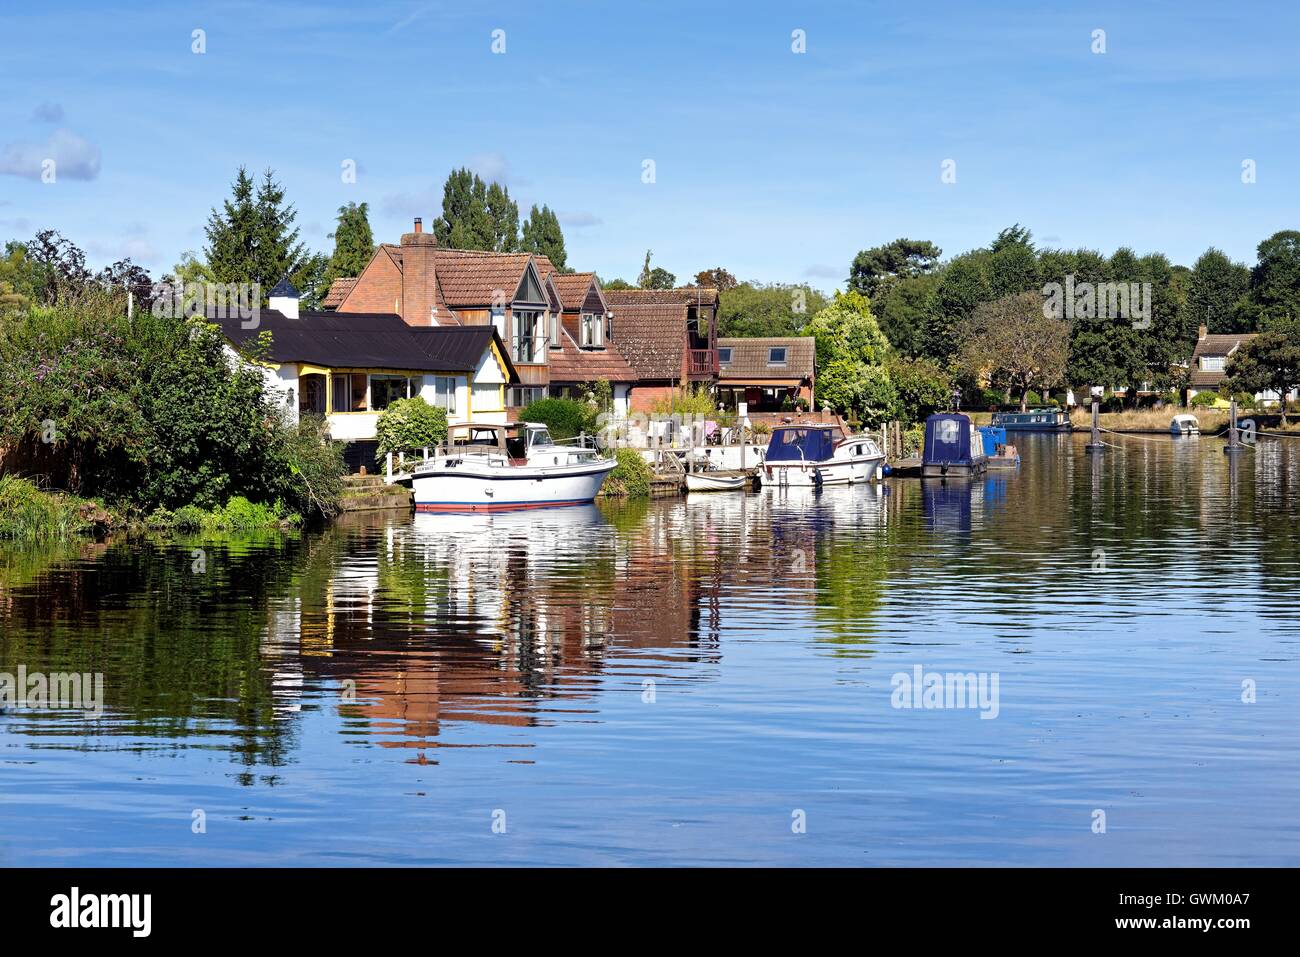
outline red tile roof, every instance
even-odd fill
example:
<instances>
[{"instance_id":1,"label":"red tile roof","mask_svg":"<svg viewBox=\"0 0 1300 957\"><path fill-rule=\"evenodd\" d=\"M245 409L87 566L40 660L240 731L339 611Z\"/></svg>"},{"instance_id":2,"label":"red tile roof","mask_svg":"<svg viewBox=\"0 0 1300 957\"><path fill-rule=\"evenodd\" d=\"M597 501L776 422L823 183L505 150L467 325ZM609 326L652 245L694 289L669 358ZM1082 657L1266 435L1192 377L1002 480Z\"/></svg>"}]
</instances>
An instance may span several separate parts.
<instances>
[{"instance_id":1,"label":"red tile roof","mask_svg":"<svg viewBox=\"0 0 1300 957\"><path fill-rule=\"evenodd\" d=\"M625 357L641 379L675 379L682 375L683 355L686 346L686 326L690 305L717 306L718 291L710 287L683 287L673 289L632 289L604 290L604 296L613 315L614 339Z\"/></svg>"},{"instance_id":2,"label":"red tile roof","mask_svg":"<svg viewBox=\"0 0 1300 957\"><path fill-rule=\"evenodd\" d=\"M321 304L322 308L328 310L337 308L357 283L357 278L338 278L333 281Z\"/></svg>"},{"instance_id":3,"label":"red tile roof","mask_svg":"<svg viewBox=\"0 0 1300 957\"><path fill-rule=\"evenodd\" d=\"M566 310L575 310L580 308L595 278L595 272L584 272L582 273L557 274L552 277L552 281L560 297L562 306Z\"/></svg>"},{"instance_id":4,"label":"red tile roof","mask_svg":"<svg viewBox=\"0 0 1300 957\"><path fill-rule=\"evenodd\" d=\"M719 378L723 380L777 378L813 378L815 366L815 340L811 337L761 337L757 338L718 338L717 343L719 349L731 348L730 362L720 364ZM786 363L782 365L772 365L768 362L771 347L786 348Z\"/></svg>"},{"instance_id":5,"label":"red tile roof","mask_svg":"<svg viewBox=\"0 0 1300 957\"><path fill-rule=\"evenodd\" d=\"M552 382L575 383L603 380L611 382L628 383L637 381L638 374L628 363L615 345L611 342L601 349L581 349L567 331L562 329L560 334L561 348L550 352L550 378Z\"/></svg>"}]
</instances>

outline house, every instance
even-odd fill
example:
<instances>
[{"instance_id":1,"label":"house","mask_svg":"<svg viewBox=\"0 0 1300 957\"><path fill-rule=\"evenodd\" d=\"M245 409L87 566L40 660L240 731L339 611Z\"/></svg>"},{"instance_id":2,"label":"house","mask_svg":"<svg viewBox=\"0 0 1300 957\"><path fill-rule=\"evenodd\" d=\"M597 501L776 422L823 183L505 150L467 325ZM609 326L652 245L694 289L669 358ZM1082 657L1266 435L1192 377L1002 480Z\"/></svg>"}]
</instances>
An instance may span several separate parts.
<instances>
[{"instance_id":1,"label":"house","mask_svg":"<svg viewBox=\"0 0 1300 957\"><path fill-rule=\"evenodd\" d=\"M1256 333L1209 334L1206 325L1200 325L1198 332L1198 340L1192 356L1187 401L1191 400L1198 392L1216 392L1227 377L1226 365L1236 351L1256 337ZM1254 393L1257 402L1271 404L1278 402L1278 393L1271 391ZM1288 396L1288 401L1294 401L1300 395L1294 389Z\"/></svg>"},{"instance_id":2,"label":"house","mask_svg":"<svg viewBox=\"0 0 1300 957\"><path fill-rule=\"evenodd\" d=\"M1255 338L1255 334L1221 334L1209 335L1206 325L1200 325L1198 332L1198 339L1193 353L1189 379L1188 400L1201 391L1216 391L1226 378L1226 365L1229 358L1244 344Z\"/></svg>"},{"instance_id":3,"label":"house","mask_svg":"<svg viewBox=\"0 0 1300 957\"><path fill-rule=\"evenodd\" d=\"M603 290L603 296L612 315L608 328L609 336L638 377L628 398L631 412L650 413L678 393L696 384L711 387L716 384L718 375L717 338L718 290L711 287L684 287L664 290L644 289Z\"/></svg>"},{"instance_id":4,"label":"house","mask_svg":"<svg viewBox=\"0 0 1300 957\"><path fill-rule=\"evenodd\" d=\"M359 276L334 280L322 306L337 313L371 314L394 313L414 327L495 326L519 378L506 393L506 406L513 417L520 407L552 393L552 357L561 361L560 387L626 373L619 362L578 345L568 350L560 333L562 309L561 289L570 290L565 278L545 255L442 248L416 217L412 232L402 235L400 245L381 244Z\"/></svg>"},{"instance_id":5,"label":"house","mask_svg":"<svg viewBox=\"0 0 1300 957\"><path fill-rule=\"evenodd\" d=\"M499 424L506 423L506 391L520 381L495 326L411 326L395 313L341 312L299 312L297 291L283 280L270 295L270 308L261 310L255 324L236 315L212 318L232 345L231 354L253 347L262 333L270 333L270 351L256 360L263 365L268 389L282 396L291 421L309 413L325 417L331 438L349 443L344 455L350 467L375 467L376 424L380 413L396 400L418 396L445 410L451 424L473 420Z\"/></svg>"},{"instance_id":6,"label":"house","mask_svg":"<svg viewBox=\"0 0 1300 957\"><path fill-rule=\"evenodd\" d=\"M551 337L551 380L550 395L557 397L578 397L584 383L604 380L610 382L616 416L627 416L630 392L637 379L637 374L623 356L610 334L611 313L594 272L561 274L555 271L547 282L556 295L557 310Z\"/></svg>"},{"instance_id":7,"label":"house","mask_svg":"<svg viewBox=\"0 0 1300 957\"><path fill-rule=\"evenodd\" d=\"M814 409L815 355L815 340L811 337L723 338L718 340L719 379L717 388L719 403L723 408L736 409L739 402L745 402L750 412L772 412L789 411L801 399L806 409Z\"/></svg>"}]
</instances>

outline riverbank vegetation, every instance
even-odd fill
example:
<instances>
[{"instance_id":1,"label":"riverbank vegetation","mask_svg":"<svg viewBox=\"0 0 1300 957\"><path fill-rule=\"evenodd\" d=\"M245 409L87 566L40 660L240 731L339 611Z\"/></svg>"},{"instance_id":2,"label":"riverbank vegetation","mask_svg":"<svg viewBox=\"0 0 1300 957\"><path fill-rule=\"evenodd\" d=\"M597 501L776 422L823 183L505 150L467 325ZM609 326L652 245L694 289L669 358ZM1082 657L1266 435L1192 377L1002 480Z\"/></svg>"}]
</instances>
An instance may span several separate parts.
<instances>
[{"instance_id":1,"label":"riverbank vegetation","mask_svg":"<svg viewBox=\"0 0 1300 957\"><path fill-rule=\"evenodd\" d=\"M174 513L189 506L213 516L208 523L249 522L249 516L237 506L237 520L226 512L236 498L267 509L266 522L333 514L342 490L343 465L340 446L325 439L322 421L308 418L297 424L266 394L256 352L239 361L231 357L218 329L199 320L158 316L145 308L128 315L124 292L89 283L60 283L51 301L33 303L6 316L0 327L0 448L5 474L37 478L43 494L58 493L98 502L130 523L146 523L153 513ZM44 515L61 531L71 527L48 509ZM29 518L37 514L29 500L20 511ZM32 528L24 519L11 528Z\"/></svg>"}]
</instances>

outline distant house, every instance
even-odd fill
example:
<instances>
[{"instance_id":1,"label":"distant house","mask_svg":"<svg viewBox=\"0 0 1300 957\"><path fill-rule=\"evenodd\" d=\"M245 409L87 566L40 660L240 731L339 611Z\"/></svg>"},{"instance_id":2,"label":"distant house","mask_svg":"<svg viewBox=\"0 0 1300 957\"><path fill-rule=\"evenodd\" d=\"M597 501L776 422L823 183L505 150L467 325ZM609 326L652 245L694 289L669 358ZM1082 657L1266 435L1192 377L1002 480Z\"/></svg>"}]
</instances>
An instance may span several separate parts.
<instances>
[{"instance_id":1,"label":"distant house","mask_svg":"<svg viewBox=\"0 0 1300 957\"><path fill-rule=\"evenodd\" d=\"M684 287L665 290L643 289L604 290L603 295L613 316L609 328L610 337L638 377L629 398L631 412L650 412L677 393L697 383L710 387L716 384L718 375L717 336L718 290L710 287Z\"/></svg>"},{"instance_id":2,"label":"distant house","mask_svg":"<svg viewBox=\"0 0 1300 957\"><path fill-rule=\"evenodd\" d=\"M718 393L719 403L723 408L734 409L743 401L750 412L778 412L784 410L801 398L810 410L814 407L815 359L815 340L811 337L784 337L780 338L721 338L717 342L719 369Z\"/></svg>"},{"instance_id":3,"label":"distant house","mask_svg":"<svg viewBox=\"0 0 1300 957\"><path fill-rule=\"evenodd\" d=\"M1226 367L1229 360L1240 348L1256 338L1256 333L1208 334L1207 327L1203 325L1198 329L1198 339L1192 358L1187 397L1188 401L1199 392L1216 392L1227 377ZM1268 391L1255 393L1256 402L1275 403L1279 400L1276 392ZM1297 398L1297 392L1293 391L1287 398L1292 401Z\"/></svg>"},{"instance_id":4,"label":"distant house","mask_svg":"<svg viewBox=\"0 0 1300 957\"><path fill-rule=\"evenodd\" d=\"M622 355L611 335L611 311L593 272L561 274L557 272L549 277L549 284L556 294L558 306L551 342L551 395L558 397L578 397L583 384L603 379L611 384L615 414L628 414L630 392L637 379L637 374Z\"/></svg>"},{"instance_id":5,"label":"distant house","mask_svg":"<svg viewBox=\"0 0 1300 957\"><path fill-rule=\"evenodd\" d=\"M291 420L310 413L325 417L331 437L348 443L347 458L350 467L375 467L376 426L379 414L395 400L418 396L446 411L450 422L481 421L500 424L506 422L505 391L518 383L518 375L494 326L452 326L412 327L394 313L333 312L299 312L296 291L285 282L278 285L254 325L237 316L213 318L236 351L250 348L263 332L271 335L270 353L263 357L267 389L281 397Z\"/></svg>"}]
</instances>

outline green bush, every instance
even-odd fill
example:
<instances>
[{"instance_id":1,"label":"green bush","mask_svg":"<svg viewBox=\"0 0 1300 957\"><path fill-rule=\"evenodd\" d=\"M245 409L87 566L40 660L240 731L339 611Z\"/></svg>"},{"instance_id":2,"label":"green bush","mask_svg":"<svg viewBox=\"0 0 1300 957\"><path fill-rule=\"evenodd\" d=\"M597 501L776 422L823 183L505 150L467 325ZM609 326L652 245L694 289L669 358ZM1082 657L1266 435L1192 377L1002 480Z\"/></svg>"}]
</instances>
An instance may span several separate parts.
<instances>
[{"instance_id":1,"label":"green bush","mask_svg":"<svg viewBox=\"0 0 1300 957\"><path fill-rule=\"evenodd\" d=\"M381 458L389 453L415 452L427 447L432 448L445 441L448 433L448 424L445 410L429 405L421 396L395 401L379 414L376 425L378 454Z\"/></svg>"},{"instance_id":2,"label":"green bush","mask_svg":"<svg viewBox=\"0 0 1300 957\"><path fill-rule=\"evenodd\" d=\"M1190 402L1190 406L1199 408L1214 406L1220 397L1215 392L1202 391L1193 396Z\"/></svg>"},{"instance_id":3,"label":"green bush","mask_svg":"<svg viewBox=\"0 0 1300 957\"><path fill-rule=\"evenodd\" d=\"M89 523L84 520L78 507L81 503L71 497L44 492L29 480L3 474L0 478L0 539L40 540L69 538L89 530Z\"/></svg>"},{"instance_id":4,"label":"green bush","mask_svg":"<svg viewBox=\"0 0 1300 957\"><path fill-rule=\"evenodd\" d=\"M616 454L617 466L609 473L602 488L602 494L610 496L622 496L631 498L648 496L650 491L650 483L653 477L653 470L637 451L632 449L617 449Z\"/></svg>"},{"instance_id":5,"label":"green bush","mask_svg":"<svg viewBox=\"0 0 1300 957\"><path fill-rule=\"evenodd\" d=\"M1124 400L1122 396L1115 394L1111 394L1103 398L1100 404L1100 411L1104 413L1117 413L1123 411L1124 405Z\"/></svg>"},{"instance_id":6,"label":"green bush","mask_svg":"<svg viewBox=\"0 0 1300 957\"><path fill-rule=\"evenodd\" d=\"M1244 392L1238 392L1233 395L1239 408L1254 410L1257 406L1257 402L1253 394Z\"/></svg>"},{"instance_id":7,"label":"green bush","mask_svg":"<svg viewBox=\"0 0 1300 957\"><path fill-rule=\"evenodd\" d=\"M556 398L545 398L533 402L524 407L519 414L520 421L543 424L547 426L553 439L557 441L572 438L583 432L595 433L595 413L593 408L584 403L572 399Z\"/></svg>"}]
</instances>

